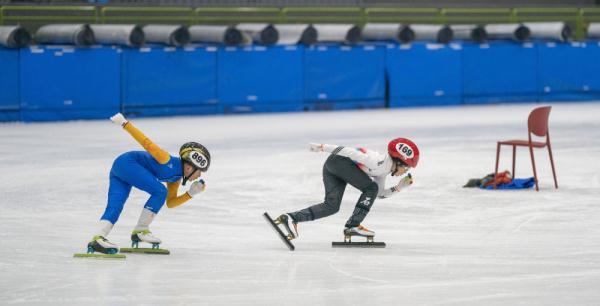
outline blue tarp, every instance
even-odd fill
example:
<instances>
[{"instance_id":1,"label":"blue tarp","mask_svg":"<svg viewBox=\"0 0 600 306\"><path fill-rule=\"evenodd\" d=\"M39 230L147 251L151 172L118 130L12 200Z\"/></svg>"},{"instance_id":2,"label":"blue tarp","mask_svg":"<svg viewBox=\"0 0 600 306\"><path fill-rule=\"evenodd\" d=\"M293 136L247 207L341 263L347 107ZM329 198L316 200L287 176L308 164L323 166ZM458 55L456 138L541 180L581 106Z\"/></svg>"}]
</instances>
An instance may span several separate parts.
<instances>
[{"instance_id":1,"label":"blue tarp","mask_svg":"<svg viewBox=\"0 0 600 306\"><path fill-rule=\"evenodd\" d=\"M517 189L523 189L532 188L535 184L535 179L532 177L528 178L522 179L513 179L511 183L507 184L501 184L496 186L496 189L502 190ZM483 188L483 189L492 190L495 188L492 186L488 186Z\"/></svg>"}]
</instances>

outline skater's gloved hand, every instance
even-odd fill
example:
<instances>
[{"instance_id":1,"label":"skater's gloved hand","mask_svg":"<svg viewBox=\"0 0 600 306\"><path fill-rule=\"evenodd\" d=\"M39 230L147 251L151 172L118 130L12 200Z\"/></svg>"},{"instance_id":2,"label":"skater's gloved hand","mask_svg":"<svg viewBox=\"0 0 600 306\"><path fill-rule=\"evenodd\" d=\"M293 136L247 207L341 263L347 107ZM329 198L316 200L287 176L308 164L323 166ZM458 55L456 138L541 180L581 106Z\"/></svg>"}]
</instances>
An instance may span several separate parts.
<instances>
[{"instance_id":1,"label":"skater's gloved hand","mask_svg":"<svg viewBox=\"0 0 600 306\"><path fill-rule=\"evenodd\" d=\"M395 191L398 192L404 188L408 187L409 186L413 183L413 180L411 175L409 172L409 174L402 178L394 188Z\"/></svg>"},{"instance_id":2,"label":"skater's gloved hand","mask_svg":"<svg viewBox=\"0 0 600 306\"><path fill-rule=\"evenodd\" d=\"M118 113L111 117L110 116L110 120L114 123L119 125L122 127L128 122L126 118L120 113Z\"/></svg>"},{"instance_id":3,"label":"skater's gloved hand","mask_svg":"<svg viewBox=\"0 0 600 306\"><path fill-rule=\"evenodd\" d=\"M201 179L198 181L196 181L192 183L188 191L186 192L192 197L193 197L197 194L201 193L202 192L206 189L206 185L204 181Z\"/></svg>"},{"instance_id":4,"label":"skater's gloved hand","mask_svg":"<svg viewBox=\"0 0 600 306\"><path fill-rule=\"evenodd\" d=\"M309 143L310 147L309 146L310 151L315 152L323 152L324 145L323 144L315 143Z\"/></svg>"}]
</instances>

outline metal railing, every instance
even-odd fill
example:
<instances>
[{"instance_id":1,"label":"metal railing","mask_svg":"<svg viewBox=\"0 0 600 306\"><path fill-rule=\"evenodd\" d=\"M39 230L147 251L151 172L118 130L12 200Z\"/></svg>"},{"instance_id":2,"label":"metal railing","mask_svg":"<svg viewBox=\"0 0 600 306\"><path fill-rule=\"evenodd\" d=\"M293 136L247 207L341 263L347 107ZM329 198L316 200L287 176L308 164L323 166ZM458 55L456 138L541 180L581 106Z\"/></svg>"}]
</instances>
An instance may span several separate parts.
<instances>
[{"instance_id":1,"label":"metal railing","mask_svg":"<svg viewBox=\"0 0 600 306\"><path fill-rule=\"evenodd\" d=\"M569 24L574 30L576 38L583 38L588 22L600 22L600 8L557 8L553 7L539 8L526 7L516 8L445 8L373 7L369 8L351 7L202 7L195 8L189 7L91 6L28 6L6 5L0 7L0 24L9 25L20 24L33 31L42 24L57 23L134 23L138 24L159 23L170 23L190 25L195 24L232 24L244 22L293 23L351 23L361 25L368 22L379 23L385 22L396 23L476 24L540 21L563 21Z\"/></svg>"}]
</instances>

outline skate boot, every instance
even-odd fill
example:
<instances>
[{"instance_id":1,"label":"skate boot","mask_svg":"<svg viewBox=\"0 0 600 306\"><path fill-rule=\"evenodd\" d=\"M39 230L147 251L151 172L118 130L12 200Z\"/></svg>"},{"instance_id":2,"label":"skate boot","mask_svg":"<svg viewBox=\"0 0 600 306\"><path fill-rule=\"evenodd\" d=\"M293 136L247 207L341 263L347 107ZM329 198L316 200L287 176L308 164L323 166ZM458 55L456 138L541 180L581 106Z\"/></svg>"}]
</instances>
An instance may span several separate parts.
<instances>
[{"instance_id":1,"label":"skate boot","mask_svg":"<svg viewBox=\"0 0 600 306\"><path fill-rule=\"evenodd\" d=\"M278 218L274 219L266 212L264 212L263 216L268 223L282 241L288 247L290 251L294 251L295 247L290 241L296 237L290 228L295 228L297 236L297 224L295 224L290 216L286 214L280 215ZM280 228L279 224L283 224L286 229L287 234Z\"/></svg>"},{"instance_id":2,"label":"skate boot","mask_svg":"<svg viewBox=\"0 0 600 306\"><path fill-rule=\"evenodd\" d=\"M373 242L373 239L375 235L375 232L370 230L365 227L361 225L357 225L359 226L351 227L345 227L344 231L344 241L347 242L351 242L351 237L354 236L358 236L365 237L367 238L367 242Z\"/></svg>"},{"instance_id":3,"label":"skate boot","mask_svg":"<svg viewBox=\"0 0 600 306\"><path fill-rule=\"evenodd\" d=\"M160 244L162 241L158 238L152 235L152 233L148 230L134 230L132 233L131 237L132 243L132 248L138 248L139 244L139 242L144 242L152 244L152 249L158 249L160 248Z\"/></svg>"},{"instance_id":4,"label":"skate boot","mask_svg":"<svg viewBox=\"0 0 600 306\"><path fill-rule=\"evenodd\" d=\"M288 234L288 240L290 240L294 239L298 237L298 223L294 222L291 216L287 214L283 214L274 220L275 224L279 225L280 223L284 227Z\"/></svg>"},{"instance_id":5,"label":"skate boot","mask_svg":"<svg viewBox=\"0 0 600 306\"><path fill-rule=\"evenodd\" d=\"M375 232L372 231L361 225L351 227L345 227L343 231L344 235L344 242L332 242L332 247L351 248L357 247L358 248L385 248L386 244L383 242L374 242ZM352 242L351 239L354 236L364 237L368 240L365 242Z\"/></svg>"},{"instance_id":6,"label":"skate boot","mask_svg":"<svg viewBox=\"0 0 600 306\"><path fill-rule=\"evenodd\" d=\"M87 252L88 254L92 254L95 252L97 252L105 254L116 254L119 250L118 246L116 244L112 243L102 236L94 236L90 242L88 244L87 248Z\"/></svg>"}]
</instances>

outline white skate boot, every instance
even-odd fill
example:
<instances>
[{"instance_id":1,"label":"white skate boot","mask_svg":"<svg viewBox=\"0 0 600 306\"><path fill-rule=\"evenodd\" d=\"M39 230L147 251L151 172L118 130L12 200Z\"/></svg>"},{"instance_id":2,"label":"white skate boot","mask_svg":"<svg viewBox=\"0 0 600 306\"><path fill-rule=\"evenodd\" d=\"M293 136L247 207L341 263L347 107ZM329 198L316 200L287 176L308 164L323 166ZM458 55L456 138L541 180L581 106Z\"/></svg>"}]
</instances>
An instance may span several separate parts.
<instances>
[{"instance_id":1,"label":"white skate boot","mask_svg":"<svg viewBox=\"0 0 600 306\"><path fill-rule=\"evenodd\" d=\"M131 237L132 243L132 248L138 248L139 244L139 242L144 242L152 244L152 248L155 249L159 249L160 243L162 243L162 241L158 238L152 235L152 233L148 230L134 230L132 233Z\"/></svg>"},{"instance_id":2,"label":"white skate boot","mask_svg":"<svg viewBox=\"0 0 600 306\"><path fill-rule=\"evenodd\" d=\"M107 239L102 236L94 236L90 242L88 244L88 253L92 253L97 252L105 254L115 254L117 253L119 249L117 245L107 240Z\"/></svg>"},{"instance_id":3,"label":"white skate boot","mask_svg":"<svg viewBox=\"0 0 600 306\"><path fill-rule=\"evenodd\" d=\"M351 227L345 227L343 231L344 235L344 242L332 242L332 247L341 247L346 248L350 247L367 248L385 248L386 244L383 242L375 242L374 240L375 232L368 229L361 225ZM367 241L365 242L354 242L351 240L353 236L365 237Z\"/></svg>"},{"instance_id":4,"label":"white skate boot","mask_svg":"<svg viewBox=\"0 0 600 306\"><path fill-rule=\"evenodd\" d=\"M351 227L345 227L344 231L344 241L350 242L352 236L358 236L365 237L367 238L367 242L372 242L375 235L375 232L370 230L365 227L361 225L357 225L359 226Z\"/></svg>"}]
</instances>

